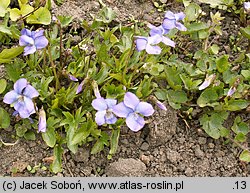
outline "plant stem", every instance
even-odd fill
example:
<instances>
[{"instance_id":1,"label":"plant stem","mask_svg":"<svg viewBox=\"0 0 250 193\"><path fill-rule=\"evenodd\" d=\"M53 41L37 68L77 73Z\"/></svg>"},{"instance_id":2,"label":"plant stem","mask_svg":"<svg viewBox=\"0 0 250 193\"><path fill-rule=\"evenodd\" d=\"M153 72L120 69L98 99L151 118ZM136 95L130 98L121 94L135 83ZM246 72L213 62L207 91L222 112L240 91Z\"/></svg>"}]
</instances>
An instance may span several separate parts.
<instances>
[{"instance_id":1,"label":"plant stem","mask_svg":"<svg viewBox=\"0 0 250 193\"><path fill-rule=\"evenodd\" d=\"M53 61L52 55L51 52L50 46L48 46L48 50L49 58L53 72L56 82L56 89L55 87L56 91L57 92L60 86L60 84L56 71L56 67Z\"/></svg>"},{"instance_id":2,"label":"plant stem","mask_svg":"<svg viewBox=\"0 0 250 193\"><path fill-rule=\"evenodd\" d=\"M231 138L232 137L227 137L229 140L239 147L243 150L247 150L249 149L243 146L239 143Z\"/></svg>"},{"instance_id":3,"label":"plant stem","mask_svg":"<svg viewBox=\"0 0 250 193\"><path fill-rule=\"evenodd\" d=\"M60 35L60 69L62 70L64 66L62 61L63 61L62 55L63 47L63 43L62 39L63 33L62 27L60 22L58 23Z\"/></svg>"}]
</instances>

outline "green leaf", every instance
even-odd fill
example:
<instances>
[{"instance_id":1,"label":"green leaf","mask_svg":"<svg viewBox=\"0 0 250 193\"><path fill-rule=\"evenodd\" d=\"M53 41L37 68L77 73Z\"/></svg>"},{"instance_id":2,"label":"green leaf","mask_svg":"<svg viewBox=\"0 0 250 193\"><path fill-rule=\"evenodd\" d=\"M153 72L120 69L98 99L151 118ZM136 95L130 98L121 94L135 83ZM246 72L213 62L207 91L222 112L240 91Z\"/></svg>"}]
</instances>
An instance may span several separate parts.
<instances>
[{"instance_id":1,"label":"green leaf","mask_svg":"<svg viewBox=\"0 0 250 193\"><path fill-rule=\"evenodd\" d=\"M243 133L238 133L235 137L234 139L237 141L241 142L245 142L247 138Z\"/></svg>"},{"instance_id":2,"label":"green leaf","mask_svg":"<svg viewBox=\"0 0 250 193\"><path fill-rule=\"evenodd\" d=\"M41 7L37 10L31 15L26 19L27 23L34 24L38 24L49 25L51 22L51 16L50 12L47 8L43 7Z\"/></svg>"},{"instance_id":3,"label":"green leaf","mask_svg":"<svg viewBox=\"0 0 250 193\"><path fill-rule=\"evenodd\" d=\"M91 150L91 154L95 154L98 153L104 149L104 145L103 140L102 142L99 138L94 145Z\"/></svg>"},{"instance_id":4,"label":"green leaf","mask_svg":"<svg viewBox=\"0 0 250 193\"><path fill-rule=\"evenodd\" d=\"M213 102L214 103L218 98L218 95L215 89L213 88L207 88L207 89L203 91L197 101L197 103L200 107L211 106Z\"/></svg>"},{"instance_id":5,"label":"green leaf","mask_svg":"<svg viewBox=\"0 0 250 193\"><path fill-rule=\"evenodd\" d=\"M5 129L9 127L10 125L10 118L9 114L6 110L1 107L0 108L0 128L4 128Z\"/></svg>"},{"instance_id":6,"label":"green leaf","mask_svg":"<svg viewBox=\"0 0 250 193\"><path fill-rule=\"evenodd\" d=\"M241 161L248 162L250 162L250 151L248 150L244 150L240 155L240 157L239 157Z\"/></svg>"},{"instance_id":7,"label":"green leaf","mask_svg":"<svg viewBox=\"0 0 250 193\"><path fill-rule=\"evenodd\" d=\"M36 138L35 133L31 131L27 131L24 135L24 138L27 140L35 140Z\"/></svg>"},{"instance_id":8,"label":"green leaf","mask_svg":"<svg viewBox=\"0 0 250 193\"><path fill-rule=\"evenodd\" d=\"M54 119L54 117L49 117L47 121L47 127L46 132L42 133L42 137L43 139L49 147L54 147L56 143L56 136L55 129L54 125L58 123L59 123L60 119Z\"/></svg>"},{"instance_id":9,"label":"green leaf","mask_svg":"<svg viewBox=\"0 0 250 193\"><path fill-rule=\"evenodd\" d=\"M218 54L220 48L217 44L213 44L209 49L209 51L210 53L215 55Z\"/></svg>"},{"instance_id":10,"label":"green leaf","mask_svg":"<svg viewBox=\"0 0 250 193\"><path fill-rule=\"evenodd\" d=\"M17 21L17 19L21 17L21 11L19 9L15 8L11 9L8 9L8 10L10 14L10 19L13 21Z\"/></svg>"},{"instance_id":11,"label":"green leaf","mask_svg":"<svg viewBox=\"0 0 250 193\"><path fill-rule=\"evenodd\" d=\"M109 155L113 156L112 155L116 152L118 145L120 133L120 128L116 129L113 129L112 132L110 142L110 148Z\"/></svg>"},{"instance_id":12,"label":"green leaf","mask_svg":"<svg viewBox=\"0 0 250 193\"><path fill-rule=\"evenodd\" d=\"M241 121L241 118L238 116L237 116L234 121L234 123L232 127L231 128L236 134L240 133L244 133L242 134L247 135L250 129L247 123Z\"/></svg>"},{"instance_id":13,"label":"green leaf","mask_svg":"<svg viewBox=\"0 0 250 193\"><path fill-rule=\"evenodd\" d=\"M189 33L194 32L195 32L208 29L209 27L210 26L206 23L200 22L202 23L194 23L190 24L187 26L188 32L191 32Z\"/></svg>"},{"instance_id":14,"label":"green leaf","mask_svg":"<svg viewBox=\"0 0 250 193\"><path fill-rule=\"evenodd\" d=\"M199 2L209 4L213 7L220 5L224 5L224 0L198 0Z\"/></svg>"},{"instance_id":15,"label":"green leaf","mask_svg":"<svg viewBox=\"0 0 250 193\"><path fill-rule=\"evenodd\" d=\"M10 2L10 0L0 0L0 17L4 17L7 11L7 7L9 6Z\"/></svg>"},{"instance_id":16,"label":"green leaf","mask_svg":"<svg viewBox=\"0 0 250 193\"><path fill-rule=\"evenodd\" d=\"M223 137L228 137L230 133L230 130L226 128L222 128L224 127L220 128L220 136Z\"/></svg>"},{"instance_id":17,"label":"green leaf","mask_svg":"<svg viewBox=\"0 0 250 193\"><path fill-rule=\"evenodd\" d=\"M240 33L241 31L242 35L249 39L250 39L250 26L249 26L245 28L240 28Z\"/></svg>"},{"instance_id":18,"label":"green leaf","mask_svg":"<svg viewBox=\"0 0 250 193\"><path fill-rule=\"evenodd\" d=\"M167 94L168 100L173 102L180 103L185 103L188 99L186 93L183 91L178 91L170 90L166 92L168 93Z\"/></svg>"},{"instance_id":19,"label":"green leaf","mask_svg":"<svg viewBox=\"0 0 250 193\"><path fill-rule=\"evenodd\" d=\"M241 73L244 77L246 80L250 81L250 70L242 70Z\"/></svg>"},{"instance_id":20,"label":"green leaf","mask_svg":"<svg viewBox=\"0 0 250 193\"><path fill-rule=\"evenodd\" d=\"M24 137L24 136L28 129L27 127L24 127L24 125L15 124L15 128L17 136L20 137Z\"/></svg>"},{"instance_id":21,"label":"green leaf","mask_svg":"<svg viewBox=\"0 0 250 193\"><path fill-rule=\"evenodd\" d=\"M87 127L90 126L86 123L84 123L81 127L81 128L76 131L72 139L72 145L74 145L78 144L86 139L90 134L90 129Z\"/></svg>"},{"instance_id":22,"label":"green leaf","mask_svg":"<svg viewBox=\"0 0 250 193\"><path fill-rule=\"evenodd\" d=\"M116 16L116 14L112 9L107 7L106 5L105 7L103 7L99 14L99 16L96 20L96 21L100 21L107 24L111 22Z\"/></svg>"},{"instance_id":23,"label":"green leaf","mask_svg":"<svg viewBox=\"0 0 250 193\"><path fill-rule=\"evenodd\" d=\"M11 61L12 59L16 57L22 53L24 48L22 47L13 47L15 48L5 49L0 53L0 64L3 63L7 63Z\"/></svg>"},{"instance_id":24,"label":"green leaf","mask_svg":"<svg viewBox=\"0 0 250 193\"><path fill-rule=\"evenodd\" d=\"M0 94L1 94L5 91L7 84L6 80L4 79L0 79Z\"/></svg>"},{"instance_id":25,"label":"green leaf","mask_svg":"<svg viewBox=\"0 0 250 193\"><path fill-rule=\"evenodd\" d=\"M186 7L185 11L186 17L185 19L188 21L195 21L198 17L201 11L201 9L199 5L195 3L191 3Z\"/></svg>"},{"instance_id":26,"label":"green leaf","mask_svg":"<svg viewBox=\"0 0 250 193\"><path fill-rule=\"evenodd\" d=\"M178 90L182 88L181 86L182 82L182 81L179 75L180 73L176 67L172 66L173 67L169 66L165 66L165 71L166 79L170 87L174 89L174 90Z\"/></svg>"},{"instance_id":27,"label":"green leaf","mask_svg":"<svg viewBox=\"0 0 250 193\"><path fill-rule=\"evenodd\" d=\"M2 25L0 25L0 32L1 32L5 34L12 35L10 28L6 26Z\"/></svg>"},{"instance_id":28,"label":"green leaf","mask_svg":"<svg viewBox=\"0 0 250 193\"><path fill-rule=\"evenodd\" d=\"M154 94L159 100L163 100L163 101L167 99L167 90L165 89L157 89L157 90Z\"/></svg>"},{"instance_id":29,"label":"green leaf","mask_svg":"<svg viewBox=\"0 0 250 193\"><path fill-rule=\"evenodd\" d=\"M203 127L203 128L208 135L215 139L217 139L221 137L221 132L222 134L225 130L225 129L222 125L224 121L228 116L228 114L227 112L223 112L215 113L213 112L209 114L205 114L200 118L200 122ZM223 130L223 132L220 131Z\"/></svg>"},{"instance_id":30,"label":"green leaf","mask_svg":"<svg viewBox=\"0 0 250 193\"><path fill-rule=\"evenodd\" d=\"M180 74L180 77L182 80L186 89L189 90L195 90L199 87L197 86L200 85L202 81L203 80L194 80L190 78L190 77L183 74Z\"/></svg>"},{"instance_id":31,"label":"green leaf","mask_svg":"<svg viewBox=\"0 0 250 193\"><path fill-rule=\"evenodd\" d=\"M57 173L62 171L62 156L63 150L61 146L61 145L58 144L54 146L54 155L53 153L54 158L53 162L50 167L52 171L52 172Z\"/></svg>"},{"instance_id":32,"label":"green leaf","mask_svg":"<svg viewBox=\"0 0 250 193\"><path fill-rule=\"evenodd\" d=\"M228 55L224 55L222 56L216 60L216 66L219 72L222 73L226 71L228 70L226 69L228 69L230 65L228 61L229 57Z\"/></svg>"},{"instance_id":33,"label":"green leaf","mask_svg":"<svg viewBox=\"0 0 250 193\"><path fill-rule=\"evenodd\" d=\"M235 111L239 110L244 109L249 105L249 102L245 100L240 99L238 100L231 99L228 103L227 107L225 108L230 111Z\"/></svg>"},{"instance_id":34,"label":"green leaf","mask_svg":"<svg viewBox=\"0 0 250 193\"><path fill-rule=\"evenodd\" d=\"M25 5L22 5L20 10L16 8L10 9L7 10L10 12L10 18L12 21L16 21L21 17L29 14L33 12L32 11L35 9L33 7L27 4L23 4Z\"/></svg>"},{"instance_id":35,"label":"green leaf","mask_svg":"<svg viewBox=\"0 0 250 193\"><path fill-rule=\"evenodd\" d=\"M73 17L69 16L62 16L60 15L56 17L60 20L60 22L62 27L66 27L73 21Z\"/></svg>"}]
</instances>

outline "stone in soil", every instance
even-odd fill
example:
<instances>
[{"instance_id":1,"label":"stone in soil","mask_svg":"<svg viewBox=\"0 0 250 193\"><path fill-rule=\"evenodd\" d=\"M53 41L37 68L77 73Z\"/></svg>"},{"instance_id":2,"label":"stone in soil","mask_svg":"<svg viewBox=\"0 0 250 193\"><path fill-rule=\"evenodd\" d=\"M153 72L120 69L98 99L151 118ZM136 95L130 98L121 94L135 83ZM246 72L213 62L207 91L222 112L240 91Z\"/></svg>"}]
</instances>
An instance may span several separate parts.
<instances>
[{"instance_id":1,"label":"stone in soil","mask_svg":"<svg viewBox=\"0 0 250 193\"><path fill-rule=\"evenodd\" d=\"M74 161L79 162L87 162L89 160L90 150L90 149L86 147L81 147L83 148L79 148L77 152L74 154L72 154L72 157Z\"/></svg>"},{"instance_id":2,"label":"stone in soil","mask_svg":"<svg viewBox=\"0 0 250 193\"><path fill-rule=\"evenodd\" d=\"M167 111L159 110L158 110L154 113L153 120L148 126L150 130L148 138L149 143L152 145L156 146L161 145L166 143L172 138L175 133L176 135L177 120L178 120L176 111L175 111L169 106L167 106Z\"/></svg>"},{"instance_id":3,"label":"stone in soil","mask_svg":"<svg viewBox=\"0 0 250 193\"><path fill-rule=\"evenodd\" d=\"M112 177L130 177L128 176L138 177L143 176L146 170L146 167L144 163L139 160L133 159L134 158L125 159L121 159L121 158L117 161L112 163L107 167L106 171L106 175Z\"/></svg>"}]
</instances>

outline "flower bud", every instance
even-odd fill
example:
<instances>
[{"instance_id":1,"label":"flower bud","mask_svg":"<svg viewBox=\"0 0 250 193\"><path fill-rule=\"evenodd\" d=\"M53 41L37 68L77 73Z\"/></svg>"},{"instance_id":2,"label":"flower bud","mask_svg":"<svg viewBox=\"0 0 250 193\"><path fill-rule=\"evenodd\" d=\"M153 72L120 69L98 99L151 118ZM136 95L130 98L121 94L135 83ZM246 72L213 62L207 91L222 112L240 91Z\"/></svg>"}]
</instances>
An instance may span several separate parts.
<instances>
[{"instance_id":1,"label":"flower bud","mask_svg":"<svg viewBox=\"0 0 250 193\"><path fill-rule=\"evenodd\" d=\"M46 122L46 114L43 108L43 106L39 111L39 121L38 128L38 132L46 132L46 125L47 127Z\"/></svg>"}]
</instances>

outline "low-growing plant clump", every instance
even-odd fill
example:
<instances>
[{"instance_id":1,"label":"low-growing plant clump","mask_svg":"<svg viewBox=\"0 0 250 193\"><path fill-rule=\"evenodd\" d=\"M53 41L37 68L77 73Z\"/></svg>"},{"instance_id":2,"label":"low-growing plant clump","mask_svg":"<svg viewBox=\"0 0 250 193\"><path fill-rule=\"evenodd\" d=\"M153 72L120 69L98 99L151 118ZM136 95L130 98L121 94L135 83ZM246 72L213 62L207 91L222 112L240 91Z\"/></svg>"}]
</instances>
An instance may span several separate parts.
<instances>
[{"instance_id":1,"label":"low-growing plant clump","mask_svg":"<svg viewBox=\"0 0 250 193\"><path fill-rule=\"evenodd\" d=\"M18 6L13 8L10 0L0 0L0 38L1 44L0 63L5 66L6 74L0 81L0 92L2 99L0 110L0 128L7 129L11 124L16 130L16 138L35 139L35 133L40 132L45 143L54 150L54 158L50 168L52 172L57 173L61 171L63 148L67 148L75 154L80 146L91 145L91 154L96 154L108 146L109 154L107 159L111 159L117 149L121 129L125 126L135 132L141 131L147 122L147 117L154 116L155 107L164 111L167 107L163 104L164 100L173 108L179 111L184 118L188 120L197 119L204 130L209 136L215 139L224 138L226 143L231 143L243 149L238 158L244 162L250 162L249 137L249 119L244 119L244 114L248 114L250 110L250 83L250 24L250 2L236 1L199 1L223 11L234 12L241 20L242 25L239 29L240 39L235 42L235 52L239 53L236 58L221 52L221 48L214 40L214 36L222 37L221 21L225 18L219 12L210 12L209 22L204 21L204 12L198 3L183 0L183 12L175 12L167 9L160 25L139 22L135 20L131 25L124 25L113 22L116 15L114 11L101 2L102 8L97 16L90 24L85 21L81 22L82 38L80 42L75 43L72 36L79 32L71 26L73 19L67 16L51 16L51 0L43 1L38 0L31 3L27 0L18 0ZM232 126L226 127L224 123L232 113L236 114ZM198 46L194 49L189 51L187 46L194 43ZM243 47L237 47L241 42L245 42L245 50L238 51ZM160 9L164 9L164 5L154 4ZM8 109L8 105L14 108ZM199 112L197 116L194 111ZM180 47L185 44L184 48Z\"/></svg>"}]
</instances>

